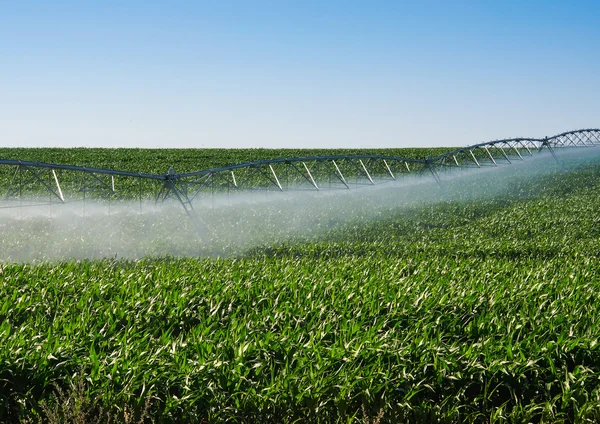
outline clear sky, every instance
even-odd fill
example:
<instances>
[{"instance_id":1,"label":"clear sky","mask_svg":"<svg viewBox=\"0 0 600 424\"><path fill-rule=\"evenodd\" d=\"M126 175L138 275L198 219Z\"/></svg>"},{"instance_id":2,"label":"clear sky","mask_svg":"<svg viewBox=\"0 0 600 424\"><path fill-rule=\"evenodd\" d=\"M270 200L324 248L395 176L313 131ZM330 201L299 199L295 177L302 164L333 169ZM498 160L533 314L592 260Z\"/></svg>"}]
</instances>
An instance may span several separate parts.
<instances>
[{"instance_id":1,"label":"clear sky","mask_svg":"<svg viewBox=\"0 0 600 424\"><path fill-rule=\"evenodd\" d=\"M567 130L600 126L600 1L484 1L321 0L235 1L84 1L0 0L0 146L199 147L395 147L462 146L498 138L553 135Z\"/></svg>"}]
</instances>

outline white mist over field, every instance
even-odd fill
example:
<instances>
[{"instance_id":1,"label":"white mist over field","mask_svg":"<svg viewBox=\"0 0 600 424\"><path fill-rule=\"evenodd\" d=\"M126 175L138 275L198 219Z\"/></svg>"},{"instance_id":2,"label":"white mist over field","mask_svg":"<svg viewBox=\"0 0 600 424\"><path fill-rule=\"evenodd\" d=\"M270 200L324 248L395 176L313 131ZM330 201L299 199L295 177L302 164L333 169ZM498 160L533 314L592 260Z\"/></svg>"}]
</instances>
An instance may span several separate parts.
<instances>
[{"instance_id":1,"label":"white mist over field","mask_svg":"<svg viewBox=\"0 0 600 424\"><path fill-rule=\"evenodd\" d=\"M351 224L360 225L393 215L394 211L414 209L442 202L467 202L502 195L548 175L563 172L600 159L600 148L583 148L558 151L559 165L548 152L508 164L441 172L442 186L438 185L431 174L398 178L395 182L376 181L377 185L358 188L316 191L253 191L205 196L197 201L193 218L188 218L179 204L174 202L162 204L131 202L96 203L92 202L28 207L0 208L0 261L7 262L49 261L106 258L135 259L147 256L225 256L242 254L252 248L305 240L318 240L332 229Z\"/></svg>"}]
</instances>

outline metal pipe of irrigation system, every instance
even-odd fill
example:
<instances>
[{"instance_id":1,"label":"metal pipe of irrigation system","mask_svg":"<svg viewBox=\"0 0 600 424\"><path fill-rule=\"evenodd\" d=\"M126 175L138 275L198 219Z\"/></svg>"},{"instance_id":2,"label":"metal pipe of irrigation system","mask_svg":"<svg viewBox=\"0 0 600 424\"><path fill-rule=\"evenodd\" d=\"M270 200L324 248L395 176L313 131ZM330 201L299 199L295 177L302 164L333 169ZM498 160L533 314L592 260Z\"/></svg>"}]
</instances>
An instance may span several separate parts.
<instances>
[{"instance_id":1,"label":"metal pipe of irrigation system","mask_svg":"<svg viewBox=\"0 0 600 424\"><path fill-rule=\"evenodd\" d=\"M600 129L581 129L543 138L515 138L490 141L456 149L435 157L419 158L409 158L381 155L331 155L261 160L177 174L172 167L166 174L153 174L62 164L16 160L0 159L0 166L14 167L15 171L5 196L6 200L23 197L23 193L36 184L61 203L65 203L67 195L55 171L77 172L82 174L82 183L78 190L86 199L86 192L92 192L112 196L115 192L115 177L135 178L140 180L139 188L140 202L142 194L141 180L156 181L161 185L154 200L162 202L170 198L178 199L189 216L193 211L193 201L203 192L216 190L271 189L281 191L300 188L319 190L325 187L347 189L363 185L374 185L376 181L395 180L402 175L419 175L431 173L439 184L438 169L496 166L522 160L546 149L556 158L554 150L563 148L600 146ZM48 172L52 175L47 178L43 175Z\"/></svg>"}]
</instances>

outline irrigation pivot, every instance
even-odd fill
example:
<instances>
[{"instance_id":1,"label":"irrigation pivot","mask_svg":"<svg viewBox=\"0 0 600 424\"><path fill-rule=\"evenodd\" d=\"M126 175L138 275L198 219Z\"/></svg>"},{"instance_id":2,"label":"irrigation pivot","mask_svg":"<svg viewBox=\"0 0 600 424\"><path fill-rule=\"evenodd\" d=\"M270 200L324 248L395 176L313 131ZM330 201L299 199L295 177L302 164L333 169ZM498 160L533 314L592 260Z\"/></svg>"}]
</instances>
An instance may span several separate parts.
<instances>
[{"instance_id":1,"label":"irrigation pivot","mask_svg":"<svg viewBox=\"0 0 600 424\"><path fill-rule=\"evenodd\" d=\"M539 139L533 138L518 138L497 140L456 149L436 157L419 159L380 155L339 155L273 159L256 161L186 173L177 173L171 167L166 174L148 174L71 165L0 159L0 170L9 182L3 193L0 208L55 203L85 202L89 198L109 200L118 195L120 186L128 193L138 193L141 208L143 197L149 192L156 193L153 200L158 203L173 199L180 203L189 217L194 214L194 203L208 193L260 190L276 191L303 190L348 190L370 186L407 177L421 178L432 175L439 184L440 180L439 172L453 169L493 167L511 164L516 161L521 161L547 150L555 157L559 149L600 146L600 129L582 129Z\"/></svg>"},{"instance_id":2,"label":"irrigation pivot","mask_svg":"<svg viewBox=\"0 0 600 424\"><path fill-rule=\"evenodd\" d=\"M521 161L528 157L548 149L555 156L555 149L579 147L589 147L600 146L600 129L584 129L572 131L541 139L529 138L518 138L497 140L465 147L441 155L433 159L436 166L451 167L468 167L497 166L503 163L511 163L515 160Z\"/></svg>"}]
</instances>

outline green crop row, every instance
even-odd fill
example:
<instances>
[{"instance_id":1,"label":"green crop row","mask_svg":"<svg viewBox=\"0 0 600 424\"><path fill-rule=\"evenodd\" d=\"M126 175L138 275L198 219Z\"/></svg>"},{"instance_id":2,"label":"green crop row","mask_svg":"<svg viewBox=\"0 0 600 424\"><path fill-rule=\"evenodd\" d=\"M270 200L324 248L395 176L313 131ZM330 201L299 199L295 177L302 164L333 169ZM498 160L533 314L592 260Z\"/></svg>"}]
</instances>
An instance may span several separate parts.
<instances>
[{"instance_id":1,"label":"green crop row","mask_svg":"<svg viewBox=\"0 0 600 424\"><path fill-rule=\"evenodd\" d=\"M400 201L376 202L377 196L394 192L366 192L360 204L337 199L312 209L316 230L294 233L289 225L271 228L265 216L276 216L278 209L259 204L249 209L249 225L227 221L230 211L206 209L206 221L218 235L225 226L235 226L234 235L249 231L272 230L260 243L238 246L232 238L210 246L220 258L158 257L135 260L88 260L23 264L8 262L0 264L0 421L23 421L52 416L66 419L77 404L79 417L122 420L143 415L158 422L362 422L568 422L600 421L600 214L600 167L595 161L583 166L558 168L537 174L526 166L494 176L445 180L443 190L410 202L424 187L407 188ZM337 208L350 216L342 221L330 213ZM211 219L211 212L224 220Z\"/></svg>"}]
</instances>

